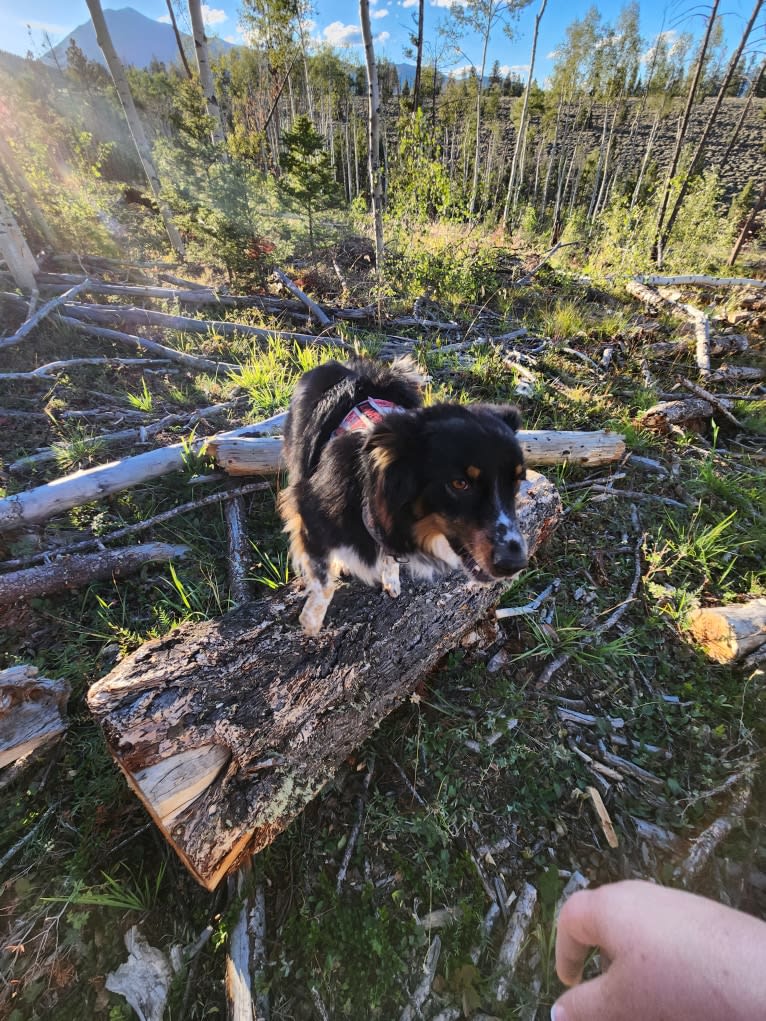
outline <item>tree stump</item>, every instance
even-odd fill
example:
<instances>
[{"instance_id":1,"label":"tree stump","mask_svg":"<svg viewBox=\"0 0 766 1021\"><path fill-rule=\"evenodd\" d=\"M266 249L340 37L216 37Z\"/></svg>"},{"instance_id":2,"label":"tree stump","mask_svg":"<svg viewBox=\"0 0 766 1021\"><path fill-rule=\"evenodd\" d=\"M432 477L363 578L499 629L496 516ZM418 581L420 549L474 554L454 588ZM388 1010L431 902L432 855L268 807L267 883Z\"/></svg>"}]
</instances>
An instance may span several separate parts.
<instances>
[{"instance_id":1,"label":"tree stump","mask_svg":"<svg viewBox=\"0 0 766 1021\"><path fill-rule=\"evenodd\" d=\"M334 775L341 763L414 688L419 678L448 652L502 594L503 586L475 587L459 571L434 585L404 584L398 600L354 582L342 587L333 599L325 629L316 637L307 637L296 623L304 592L295 584L208 622L185 626L143 646L90 689L87 703L102 727L111 753L164 835L197 880L211 890L245 853L254 853L270 843ZM519 524L532 553L556 526L562 511L557 487L531 471L517 503Z\"/></svg>"}]
</instances>

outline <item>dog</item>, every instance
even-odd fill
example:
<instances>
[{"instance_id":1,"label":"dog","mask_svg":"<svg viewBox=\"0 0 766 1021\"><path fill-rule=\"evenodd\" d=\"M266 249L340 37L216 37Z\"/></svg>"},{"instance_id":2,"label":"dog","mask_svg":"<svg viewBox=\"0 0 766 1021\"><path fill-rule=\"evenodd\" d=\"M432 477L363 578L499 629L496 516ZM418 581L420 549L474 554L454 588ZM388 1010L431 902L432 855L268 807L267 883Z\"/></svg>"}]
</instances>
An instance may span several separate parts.
<instances>
[{"instance_id":1,"label":"dog","mask_svg":"<svg viewBox=\"0 0 766 1021\"><path fill-rule=\"evenodd\" d=\"M429 579L461 567L474 582L485 584L514 575L527 565L527 544L516 523L515 498L526 470L516 434L522 419L514 406L438 404L424 408L421 387L423 379L410 359L398 359L389 366L356 357L345 363L329 361L303 375L296 386L283 433L288 482L277 503L289 540L292 565L304 579L308 596L299 619L307 634L319 633L340 576L350 574L396 598L400 593L399 565L405 565L413 577Z\"/></svg>"}]
</instances>

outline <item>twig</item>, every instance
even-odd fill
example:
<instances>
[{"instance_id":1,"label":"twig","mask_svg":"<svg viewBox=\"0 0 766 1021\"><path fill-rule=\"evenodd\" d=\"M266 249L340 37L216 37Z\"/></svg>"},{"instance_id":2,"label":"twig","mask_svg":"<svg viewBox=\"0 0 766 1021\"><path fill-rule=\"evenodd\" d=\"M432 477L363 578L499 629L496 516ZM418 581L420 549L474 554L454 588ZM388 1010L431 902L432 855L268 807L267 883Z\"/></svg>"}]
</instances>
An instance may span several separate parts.
<instances>
[{"instance_id":1,"label":"twig","mask_svg":"<svg viewBox=\"0 0 766 1021\"><path fill-rule=\"evenodd\" d=\"M606 839L610 847L615 849L620 845L610 817L599 792L595 787L590 786L585 789L593 804Z\"/></svg>"},{"instance_id":2,"label":"twig","mask_svg":"<svg viewBox=\"0 0 766 1021\"><path fill-rule=\"evenodd\" d=\"M98 547L107 542L112 542L156 526L181 514L223 501L272 488L270 484L265 482L258 482L245 485L237 489L215 493L205 497L186 502L154 516L103 535L71 544L59 550L49 550L0 563L0 570L9 570L41 563L61 553L71 554Z\"/></svg>"},{"instance_id":3,"label":"twig","mask_svg":"<svg viewBox=\"0 0 766 1021\"><path fill-rule=\"evenodd\" d=\"M498 975L492 987L493 998L498 1002L505 1002L510 994L514 971L525 942L537 901L537 889L526 882L516 902L515 908L498 953L497 964Z\"/></svg>"},{"instance_id":4,"label":"twig","mask_svg":"<svg viewBox=\"0 0 766 1021\"><path fill-rule=\"evenodd\" d=\"M641 579L641 551L644 541L642 536L637 543L634 553L635 561L635 568L634 577L627 597L616 609L605 622L597 626L589 636L580 643L580 648L590 644L616 624L625 613L635 597ZM564 653L559 656L542 671L537 680L536 685L539 688L549 683L555 673L571 659L573 653Z\"/></svg>"},{"instance_id":5,"label":"twig","mask_svg":"<svg viewBox=\"0 0 766 1021\"><path fill-rule=\"evenodd\" d=\"M686 504L668 497L639 491L614 489L610 486L595 483L589 485L588 488L598 493L602 493L611 496L620 496L628 499L646 502L659 502L667 506L671 506L681 509L688 509Z\"/></svg>"},{"instance_id":6,"label":"twig","mask_svg":"<svg viewBox=\"0 0 766 1021\"><path fill-rule=\"evenodd\" d=\"M320 1018L320 1021L331 1021L330 1016L321 998L321 996L316 986L311 986L310 989L311 996L316 1010Z\"/></svg>"},{"instance_id":7,"label":"twig","mask_svg":"<svg viewBox=\"0 0 766 1021\"><path fill-rule=\"evenodd\" d=\"M425 806L426 803L414 786L403 769L389 753L385 753L387 758L397 771L414 798L421 806Z\"/></svg>"},{"instance_id":8,"label":"twig","mask_svg":"<svg viewBox=\"0 0 766 1021\"><path fill-rule=\"evenodd\" d=\"M362 793L356 797L357 816L346 846L342 863L336 881L336 892L340 893L344 884L354 849L362 826L366 801L374 768L374 760L372 760L364 780Z\"/></svg>"},{"instance_id":9,"label":"twig","mask_svg":"<svg viewBox=\"0 0 766 1021\"><path fill-rule=\"evenodd\" d=\"M430 994L435 976L441 950L441 940L437 934L431 942L423 964L424 976L411 995L408 1003L400 1017L400 1021L414 1021L422 1016L421 1009Z\"/></svg>"},{"instance_id":10,"label":"twig","mask_svg":"<svg viewBox=\"0 0 766 1021\"><path fill-rule=\"evenodd\" d=\"M746 427L729 411L718 397L694 383L684 377L677 377L679 382L688 390L696 396L708 401L715 408L732 424L738 429L746 431Z\"/></svg>"},{"instance_id":11,"label":"twig","mask_svg":"<svg viewBox=\"0 0 766 1021\"><path fill-rule=\"evenodd\" d=\"M695 839L686 858L675 870L674 879L680 879L687 885L698 875L713 855L720 844L733 829L740 824L750 802L752 786L749 778L735 794L728 814L716 820Z\"/></svg>"},{"instance_id":12,"label":"twig","mask_svg":"<svg viewBox=\"0 0 766 1021\"><path fill-rule=\"evenodd\" d=\"M18 344L46 317L60 305L74 298L88 287L90 281L87 279L71 288L63 294L51 300L44 305L35 313L27 318L15 334L5 338L0 338L0 350Z\"/></svg>"},{"instance_id":13,"label":"twig","mask_svg":"<svg viewBox=\"0 0 766 1021\"><path fill-rule=\"evenodd\" d=\"M224 513L227 529L227 544L229 584L230 598L234 606L239 606L249 601L250 595L248 580L248 549L249 549L244 501L240 494L235 493L224 505Z\"/></svg>"},{"instance_id":14,"label":"twig","mask_svg":"<svg viewBox=\"0 0 766 1021\"><path fill-rule=\"evenodd\" d=\"M518 616L528 615L536 611L548 597L560 587L561 580L557 578L549 585L533 600L523 606L498 609L495 614L497 619L505 619Z\"/></svg>"},{"instance_id":15,"label":"twig","mask_svg":"<svg viewBox=\"0 0 766 1021\"><path fill-rule=\"evenodd\" d=\"M555 245L549 250L532 270L514 283L514 286L525 286L530 283L532 279L545 264L562 248L580 244L580 241L574 241L570 242L560 242Z\"/></svg>"},{"instance_id":16,"label":"twig","mask_svg":"<svg viewBox=\"0 0 766 1021\"><path fill-rule=\"evenodd\" d=\"M120 358L95 357L91 358L76 358L51 362L29 371L19 372L0 373L0 381L22 381L39 379L45 383L56 380L54 373L65 372L71 369L86 365L148 366L163 365L168 363L169 359Z\"/></svg>"},{"instance_id":17,"label":"twig","mask_svg":"<svg viewBox=\"0 0 766 1021\"><path fill-rule=\"evenodd\" d=\"M48 807L44 814L32 828L4 854L0 861L0 871L30 842L35 838L40 831L47 820L52 814L58 806L55 804Z\"/></svg>"},{"instance_id":18,"label":"twig","mask_svg":"<svg viewBox=\"0 0 766 1021\"><path fill-rule=\"evenodd\" d=\"M480 932L480 943L470 951L470 958L473 964L477 965L484 947L488 942L497 919L501 913L500 907L497 901L492 901L482 921Z\"/></svg>"},{"instance_id":19,"label":"twig","mask_svg":"<svg viewBox=\"0 0 766 1021\"><path fill-rule=\"evenodd\" d=\"M585 889L589 886L589 880L577 870L573 872L565 886L558 900L555 909L554 916L557 920L565 903L575 892Z\"/></svg>"}]
</instances>

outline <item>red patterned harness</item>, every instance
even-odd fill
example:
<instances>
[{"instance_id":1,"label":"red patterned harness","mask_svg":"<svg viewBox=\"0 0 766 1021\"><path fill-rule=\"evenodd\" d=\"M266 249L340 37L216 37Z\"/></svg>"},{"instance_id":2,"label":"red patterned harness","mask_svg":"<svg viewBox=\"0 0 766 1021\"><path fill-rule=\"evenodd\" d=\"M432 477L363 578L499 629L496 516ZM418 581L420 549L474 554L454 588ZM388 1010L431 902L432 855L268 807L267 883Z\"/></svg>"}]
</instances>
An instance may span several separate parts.
<instances>
[{"instance_id":1,"label":"red patterned harness","mask_svg":"<svg viewBox=\"0 0 766 1021\"><path fill-rule=\"evenodd\" d=\"M331 435L331 439L339 436L345 432L364 431L372 430L389 413L403 413L405 409L387 400L370 397L351 410Z\"/></svg>"}]
</instances>

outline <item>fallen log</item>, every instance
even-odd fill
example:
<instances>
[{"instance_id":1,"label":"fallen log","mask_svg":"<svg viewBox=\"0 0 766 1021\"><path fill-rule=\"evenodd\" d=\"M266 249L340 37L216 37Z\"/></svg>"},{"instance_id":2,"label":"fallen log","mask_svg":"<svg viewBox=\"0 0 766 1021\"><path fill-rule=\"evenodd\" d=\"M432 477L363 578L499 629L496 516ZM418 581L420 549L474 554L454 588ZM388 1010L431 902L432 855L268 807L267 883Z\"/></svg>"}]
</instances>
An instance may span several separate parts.
<instances>
[{"instance_id":1,"label":"fallen log","mask_svg":"<svg viewBox=\"0 0 766 1021\"><path fill-rule=\"evenodd\" d=\"M670 276L648 275L634 278L640 283L651 286L695 286L718 287L741 287L766 288L766 281L757 279L736 277L720 278L703 275L686 275Z\"/></svg>"},{"instance_id":2,"label":"fallen log","mask_svg":"<svg viewBox=\"0 0 766 1021\"><path fill-rule=\"evenodd\" d=\"M691 430L701 432L713 414L713 407L709 402L700 398L693 398L684 400L663 401L646 410L637 419L637 425L661 433L668 433L675 427L682 426Z\"/></svg>"},{"instance_id":3,"label":"fallen log","mask_svg":"<svg viewBox=\"0 0 766 1021\"><path fill-rule=\"evenodd\" d=\"M64 680L52 680L40 677L37 668L27 665L19 665L0 671L0 769L30 754L42 745L47 744L59 737L66 729L66 704L70 694L70 684Z\"/></svg>"},{"instance_id":4,"label":"fallen log","mask_svg":"<svg viewBox=\"0 0 766 1021\"><path fill-rule=\"evenodd\" d=\"M29 316L14 334L8 337L0 338L0 350L20 343L44 319L59 306L72 299L87 288L88 279L71 288L61 295L49 301L33 314Z\"/></svg>"},{"instance_id":5,"label":"fallen log","mask_svg":"<svg viewBox=\"0 0 766 1021\"><path fill-rule=\"evenodd\" d=\"M304 594L295 584L207 623L182 626L161 639L146 644L90 689L87 703L102 728L111 753L169 843L202 886L212 890L247 851L253 853L268 845L333 777L342 762L413 689L417 682L499 598L505 586L475 587L460 573L429 586L404 583L401 597L395 600L355 582L342 587L333 600L326 629L312 639L296 625ZM533 553L556 526L563 508L555 485L531 471L517 503L519 524Z\"/></svg>"},{"instance_id":6,"label":"fallen log","mask_svg":"<svg viewBox=\"0 0 766 1021\"><path fill-rule=\"evenodd\" d=\"M170 314L142 308L112 305L76 304L69 303L61 307L69 317L105 325L155 326L166 329L224 336L252 336L264 339L275 338L291 341L303 346L322 344L339 348L353 354L353 346L332 335L324 334L317 336L257 327L237 322L208 320Z\"/></svg>"},{"instance_id":7,"label":"fallen log","mask_svg":"<svg viewBox=\"0 0 766 1021\"><path fill-rule=\"evenodd\" d=\"M723 365L709 377L709 382L722 383L734 383L739 382L752 383L756 383L763 379L766 375L766 371L758 367L744 366L733 366Z\"/></svg>"},{"instance_id":8,"label":"fallen log","mask_svg":"<svg viewBox=\"0 0 766 1021\"><path fill-rule=\"evenodd\" d=\"M100 579L121 576L136 571L146 563L165 562L190 552L187 546L161 543L148 543L142 545L115 550L83 555L63 556L47 564L0 575L0 606L8 605L21 599L27 599L83 586Z\"/></svg>"},{"instance_id":9,"label":"fallen log","mask_svg":"<svg viewBox=\"0 0 766 1021\"><path fill-rule=\"evenodd\" d=\"M610 432L569 432L549 430L531 431L522 430L517 435L528 464L536 467L566 463L589 467L601 465L618 461L625 454L625 441L622 435ZM207 450L227 473L234 476L272 473L283 469L281 438L254 439L241 437L215 436L208 441Z\"/></svg>"},{"instance_id":10,"label":"fallen log","mask_svg":"<svg viewBox=\"0 0 766 1021\"><path fill-rule=\"evenodd\" d=\"M658 291L637 279L633 279L626 284L626 288L631 295L655 307L668 307L686 318L692 324L696 342L695 354L700 375L707 376L710 372L711 343L710 320L705 313L693 306L675 301L663 295Z\"/></svg>"},{"instance_id":11,"label":"fallen log","mask_svg":"<svg viewBox=\"0 0 766 1021\"><path fill-rule=\"evenodd\" d=\"M35 488L0 499L0 533L40 522L72 508L182 469L188 452L202 453L212 438L188 441L160 448L104 465L80 471ZM282 413L260 423L241 427L228 433L217 434L218 438L253 433L266 433L283 427L287 413Z\"/></svg>"},{"instance_id":12,"label":"fallen log","mask_svg":"<svg viewBox=\"0 0 766 1021\"><path fill-rule=\"evenodd\" d=\"M730 334L728 335L712 335L710 343L711 355L717 355L741 353L749 349L749 340L744 334ZM689 346L687 340L677 341L659 342L648 345L643 351L648 358L671 356L688 352Z\"/></svg>"},{"instance_id":13,"label":"fallen log","mask_svg":"<svg viewBox=\"0 0 766 1021\"><path fill-rule=\"evenodd\" d=\"M274 269L274 274L287 290L304 305L322 327L329 327L333 324L330 318L319 305L315 302L282 271L278 269Z\"/></svg>"},{"instance_id":14,"label":"fallen log","mask_svg":"<svg viewBox=\"0 0 766 1021\"><path fill-rule=\"evenodd\" d=\"M741 659L766 643L766 599L760 598L744 603L701 608L692 612L689 619L689 630L696 642L701 645L708 656L720 663L731 663Z\"/></svg>"},{"instance_id":15,"label":"fallen log","mask_svg":"<svg viewBox=\"0 0 766 1021\"><path fill-rule=\"evenodd\" d=\"M85 366L96 366L141 367L167 365L170 359L119 358L105 357L98 357L88 358L84 357L56 361L39 366L32 370L16 372L0 373L0 382L40 380L45 384L56 381L57 373L70 371Z\"/></svg>"}]
</instances>

